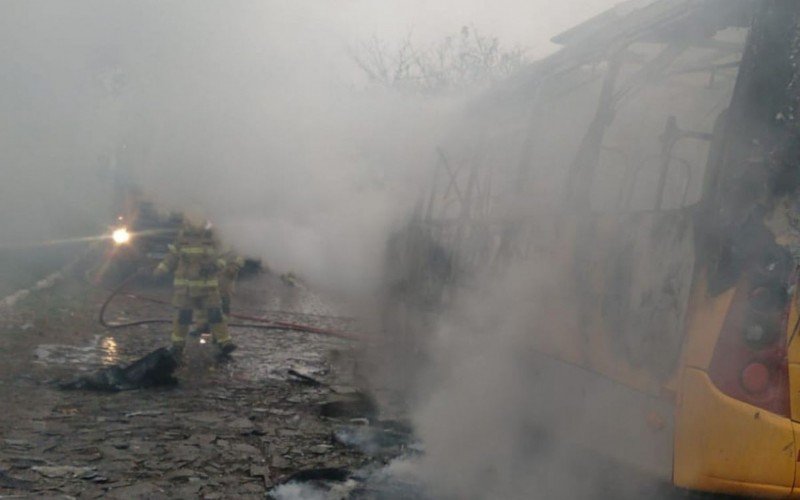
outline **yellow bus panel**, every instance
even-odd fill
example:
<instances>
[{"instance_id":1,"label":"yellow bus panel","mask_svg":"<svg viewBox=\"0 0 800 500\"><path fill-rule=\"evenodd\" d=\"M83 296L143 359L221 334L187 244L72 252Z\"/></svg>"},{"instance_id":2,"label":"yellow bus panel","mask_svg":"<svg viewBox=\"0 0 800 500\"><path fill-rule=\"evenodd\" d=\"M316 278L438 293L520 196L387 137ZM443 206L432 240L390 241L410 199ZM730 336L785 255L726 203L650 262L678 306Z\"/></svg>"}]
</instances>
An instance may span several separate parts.
<instances>
[{"instance_id":1,"label":"yellow bus panel","mask_svg":"<svg viewBox=\"0 0 800 500\"><path fill-rule=\"evenodd\" d=\"M794 432L791 419L781 417L726 396L714 386L706 373L694 368L685 368L682 380L682 389L677 411L675 442L674 482L678 487L724 493L770 497L787 497L791 495L795 479L796 451Z\"/></svg>"}]
</instances>

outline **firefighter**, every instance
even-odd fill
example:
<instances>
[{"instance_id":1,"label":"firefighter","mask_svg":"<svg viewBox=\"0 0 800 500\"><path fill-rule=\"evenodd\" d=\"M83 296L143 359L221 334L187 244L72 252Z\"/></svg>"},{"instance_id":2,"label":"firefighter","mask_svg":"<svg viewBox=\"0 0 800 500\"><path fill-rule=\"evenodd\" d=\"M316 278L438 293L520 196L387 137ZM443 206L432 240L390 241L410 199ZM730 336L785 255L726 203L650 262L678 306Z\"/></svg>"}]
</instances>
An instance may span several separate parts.
<instances>
[{"instance_id":1,"label":"firefighter","mask_svg":"<svg viewBox=\"0 0 800 500\"><path fill-rule=\"evenodd\" d=\"M162 276L174 270L174 280L173 303L176 309L171 337L173 354L179 357L182 353L190 326L192 322L193 310L202 310L206 313L212 335L223 356L229 355L237 347L232 342L222 310L218 276L220 266L217 241L209 224L197 224L187 220L184 224L169 252L154 272L155 276Z\"/></svg>"}]
</instances>

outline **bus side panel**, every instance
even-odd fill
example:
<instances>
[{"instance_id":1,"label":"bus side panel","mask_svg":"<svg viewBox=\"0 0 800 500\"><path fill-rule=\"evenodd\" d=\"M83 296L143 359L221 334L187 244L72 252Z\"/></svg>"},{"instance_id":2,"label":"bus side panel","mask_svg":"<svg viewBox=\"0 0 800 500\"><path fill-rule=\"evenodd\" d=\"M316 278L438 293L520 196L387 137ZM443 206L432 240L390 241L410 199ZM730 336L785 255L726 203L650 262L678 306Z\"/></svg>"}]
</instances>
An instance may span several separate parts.
<instances>
[{"instance_id":1,"label":"bus side panel","mask_svg":"<svg viewBox=\"0 0 800 500\"><path fill-rule=\"evenodd\" d=\"M795 477L795 441L791 421L726 396L715 387L705 372L688 366L683 373L676 421L674 481L678 487L724 493L773 497L785 497L791 495Z\"/></svg>"},{"instance_id":2,"label":"bus side panel","mask_svg":"<svg viewBox=\"0 0 800 500\"><path fill-rule=\"evenodd\" d=\"M791 497L796 499L800 498L800 468L796 464L795 469L795 479L793 491ZM792 425L795 437L795 447L798 448L797 443L800 443L800 423L792 421ZM800 459L800 455L796 455L796 458ZM797 453L800 454L800 450L800 448ZM797 462L800 462L798 459Z\"/></svg>"},{"instance_id":3,"label":"bus side panel","mask_svg":"<svg viewBox=\"0 0 800 500\"><path fill-rule=\"evenodd\" d=\"M614 464L668 483L672 476L675 403L671 400L650 395L633 389L592 371L560 361L540 352L526 351L525 358L527 366L535 367L539 380L531 382L529 390L524 397L529 398L530 407L536 409L533 413L544 422L544 428L553 433L564 450L580 451L574 456L586 456L601 462ZM565 395L580 395L580 397L565 397Z\"/></svg>"},{"instance_id":4,"label":"bus side panel","mask_svg":"<svg viewBox=\"0 0 800 500\"><path fill-rule=\"evenodd\" d=\"M800 421L800 339L798 339L800 324L800 309L798 306L800 303L800 290L796 286L790 302L790 307L789 314L787 318L787 342L788 346L787 353L789 373L791 416L795 422ZM800 489L800 481L795 485Z\"/></svg>"},{"instance_id":5,"label":"bus side panel","mask_svg":"<svg viewBox=\"0 0 800 500\"><path fill-rule=\"evenodd\" d=\"M707 274L704 270L698 273L697 283L693 290L688 313L686 344L684 350L683 365L707 371L710 364L718 338L735 293L733 288L715 297L710 296L707 291Z\"/></svg>"},{"instance_id":6,"label":"bus side panel","mask_svg":"<svg viewBox=\"0 0 800 500\"><path fill-rule=\"evenodd\" d=\"M800 302L800 291L796 287L791 299L789 314L787 320L788 350L787 355L789 363L788 367L789 371L790 396L791 414L795 436L795 442L800 443L800 403L800 343L796 338L798 326L800 328L800 308L797 307ZM796 467L795 476L795 483L792 498L800 498L800 468ZM799 463L800 461L800 455L797 456Z\"/></svg>"},{"instance_id":7,"label":"bus side panel","mask_svg":"<svg viewBox=\"0 0 800 500\"><path fill-rule=\"evenodd\" d=\"M561 314L553 314L546 331L536 336L537 348L551 355L599 373L620 383L658 397L665 383L676 378L685 337L685 317L694 269L694 234L691 211L673 211L626 214L593 214L589 216L566 215L560 218L557 228L547 239L552 250L547 253L559 259L561 280L548 291L548 299Z\"/></svg>"}]
</instances>

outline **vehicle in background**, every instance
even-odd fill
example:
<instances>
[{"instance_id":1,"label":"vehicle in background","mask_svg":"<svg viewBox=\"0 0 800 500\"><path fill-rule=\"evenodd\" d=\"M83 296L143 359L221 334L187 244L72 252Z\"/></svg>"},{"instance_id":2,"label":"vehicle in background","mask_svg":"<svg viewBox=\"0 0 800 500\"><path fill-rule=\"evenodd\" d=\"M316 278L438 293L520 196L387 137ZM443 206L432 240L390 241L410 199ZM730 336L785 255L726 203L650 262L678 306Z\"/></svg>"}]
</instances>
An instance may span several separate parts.
<instances>
[{"instance_id":1,"label":"vehicle in background","mask_svg":"<svg viewBox=\"0 0 800 500\"><path fill-rule=\"evenodd\" d=\"M183 225L183 214L176 212L162 213L149 201L141 200L138 195L133 194L126 199L124 212L116 218L115 222L110 228L110 238L104 250L104 255L94 270L95 275L108 285L118 283L141 268L154 268L167 254L171 245ZM260 259L246 258L244 264L239 274L240 278L262 271L262 265ZM171 280L168 276L159 280L165 283Z\"/></svg>"}]
</instances>

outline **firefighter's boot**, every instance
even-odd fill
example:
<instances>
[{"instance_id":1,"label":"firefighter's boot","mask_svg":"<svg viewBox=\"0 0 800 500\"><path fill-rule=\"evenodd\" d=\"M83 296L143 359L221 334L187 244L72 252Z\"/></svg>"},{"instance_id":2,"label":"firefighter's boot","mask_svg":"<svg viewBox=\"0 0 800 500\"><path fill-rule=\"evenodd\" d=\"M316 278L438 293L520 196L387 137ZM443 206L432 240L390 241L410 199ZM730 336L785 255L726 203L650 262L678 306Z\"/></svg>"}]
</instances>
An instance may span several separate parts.
<instances>
[{"instance_id":1,"label":"firefighter's boot","mask_svg":"<svg viewBox=\"0 0 800 500\"><path fill-rule=\"evenodd\" d=\"M215 343L219 349L221 357L227 357L238 347L233 343L228 331L226 322L222 321L222 322L211 324L211 330Z\"/></svg>"},{"instance_id":2,"label":"firefighter's boot","mask_svg":"<svg viewBox=\"0 0 800 500\"><path fill-rule=\"evenodd\" d=\"M230 341L226 343L219 346L220 350L220 354L221 356L226 357L230 355L233 351L237 349L238 346L233 343L233 342Z\"/></svg>"}]
</instances>

